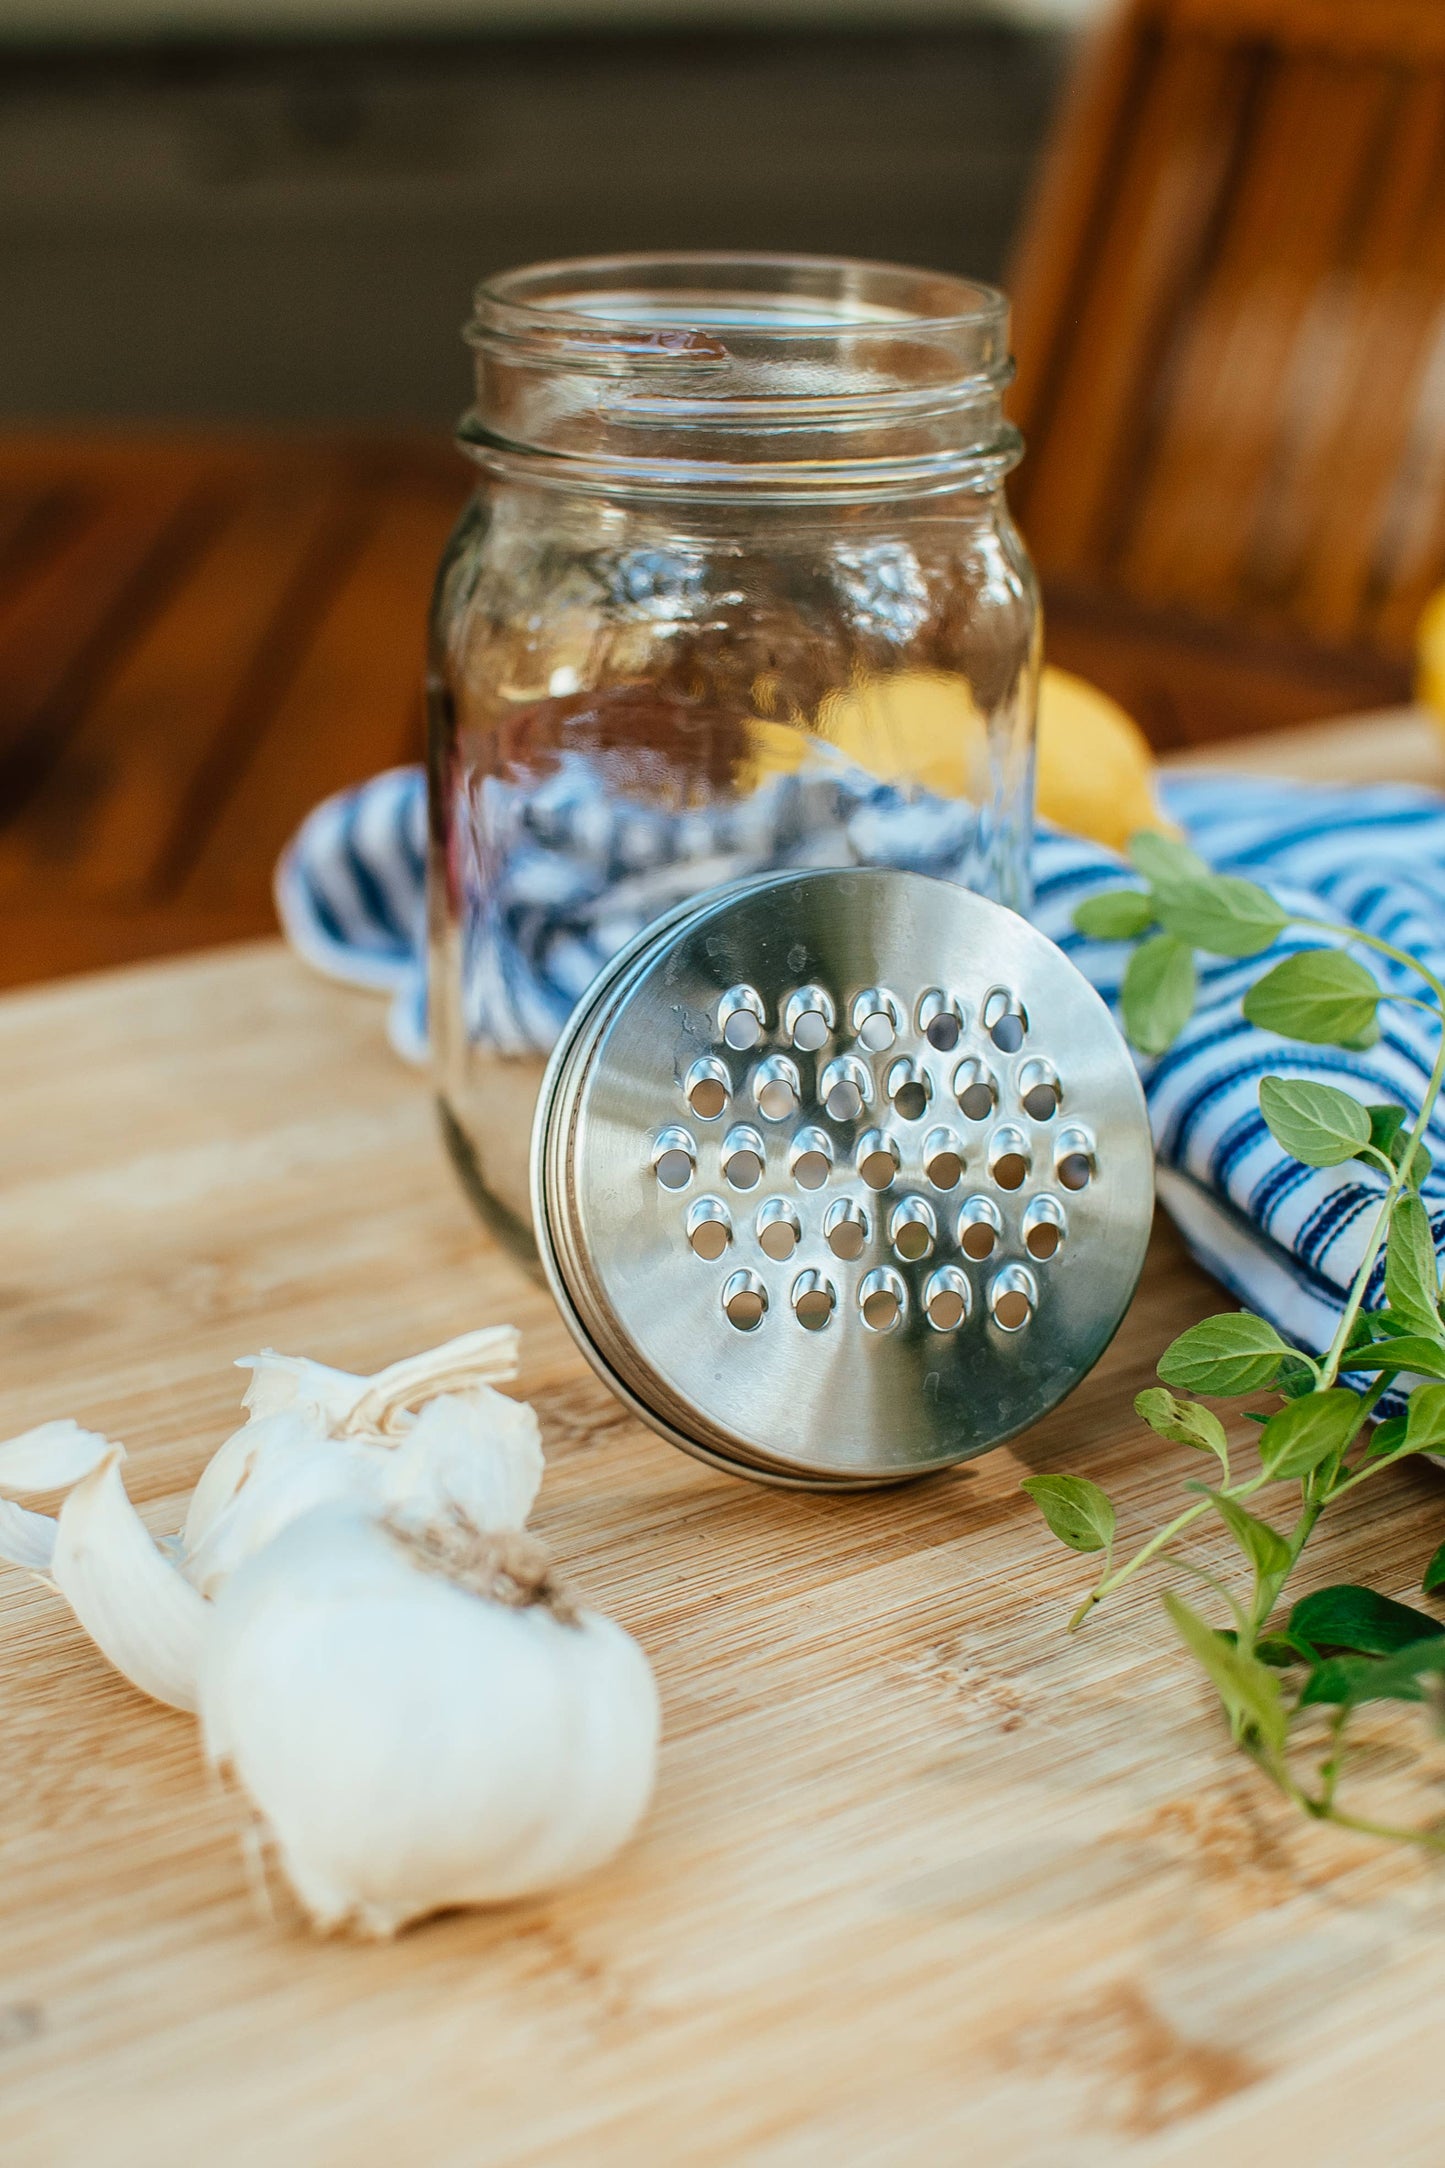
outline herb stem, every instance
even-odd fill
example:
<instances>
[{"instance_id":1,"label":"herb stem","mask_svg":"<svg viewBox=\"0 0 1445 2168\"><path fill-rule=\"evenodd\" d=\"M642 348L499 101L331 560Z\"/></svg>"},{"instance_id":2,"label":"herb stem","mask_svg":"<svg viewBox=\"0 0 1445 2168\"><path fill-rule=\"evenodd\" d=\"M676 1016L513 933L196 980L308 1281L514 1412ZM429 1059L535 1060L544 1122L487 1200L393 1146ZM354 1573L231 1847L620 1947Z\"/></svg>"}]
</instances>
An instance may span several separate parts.
<instances>
[{"instance_id":1,"label":"herb stem","mask_svg":"<svg viewBox=\"0 0 1445 2168\"><path fill-rule=\"evenodd\" d=\"M1409 1127L1398 1164L1393 1167L1363 1257L1355 1275L1338 1326L1320 1371L1321 1383L1326 1389L1335 1383L1345 1349L1361 1309L1370 1278L1387 1235L1394 1203L1407 1184L1417 1145L1428 1126L1445 1077L1445 1028L1441 1032L1435 1058L1415 1121ZM1445 986L1423 963L1373 935L1351 929L1348 937L1418 975L1432 991L1438 1016L1445 1020ZM1299 919L1296 924L1340 933L1341 929L1318 919Z\"/></svg>"},{"instance_id":2,"label":"herb stem","mask_svg":"<svg viewBox=\"0 0 1445 2168\"><path fill-rule=\"evenodd\" d=\"M1110 1573L1106 1573L1089 1593L1068 1622L1068 1632L1076 1631L1093 1607L1130 1577L1177 1534L1211 1509L1206 1500L1185 1509L1162 1529L1121 1566Z\"/></svg>"},{"instance_id":3,"label":"herb stem","mask_svg":"<svg viewBox=\"0 0 1445 2168\"><path fill-rule=\"evenodd\" d=\"M1389 1841L1414 1844L1430 1851L1445 1852L1445 1828L1416 1828L1386 1823L1353 1814L1329 1804L1310 1800L1302 1794L1307 1810L1316 1818L1353 1832Z\"/></svg>"}]
</instances>

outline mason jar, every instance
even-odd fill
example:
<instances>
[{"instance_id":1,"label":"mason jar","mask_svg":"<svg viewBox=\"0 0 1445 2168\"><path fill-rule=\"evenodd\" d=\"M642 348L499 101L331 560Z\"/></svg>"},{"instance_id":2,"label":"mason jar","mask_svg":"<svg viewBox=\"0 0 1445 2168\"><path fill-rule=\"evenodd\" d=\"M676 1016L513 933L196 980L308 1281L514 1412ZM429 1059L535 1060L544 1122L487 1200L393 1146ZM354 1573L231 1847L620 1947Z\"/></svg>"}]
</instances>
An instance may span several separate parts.
<instances>
[{"instance_id":1,"label":"mason jar","mask_svg":"<svg viewBox=\"0 0 1445 2168\"><path fill-rule=\"evenodd\" d=\"M935 873L1022 911L1028 909L1033 740L1040 631L1035 580L1003 493L1022 446L1000 405L1010 374L1005 296L961 279L840 258L654 255L550 264L504 274L479 288L468 336L476 355L476 400L458 435L479 476L438 572L429 645L430 1023L444 1131L466 1186L483 1212L524 1255L532 1251L527 1172L529 1127L546 1056L568 1014L603 963L652 919L700 891L773 867L887 863Z\"/></svg>"}]
</instances>

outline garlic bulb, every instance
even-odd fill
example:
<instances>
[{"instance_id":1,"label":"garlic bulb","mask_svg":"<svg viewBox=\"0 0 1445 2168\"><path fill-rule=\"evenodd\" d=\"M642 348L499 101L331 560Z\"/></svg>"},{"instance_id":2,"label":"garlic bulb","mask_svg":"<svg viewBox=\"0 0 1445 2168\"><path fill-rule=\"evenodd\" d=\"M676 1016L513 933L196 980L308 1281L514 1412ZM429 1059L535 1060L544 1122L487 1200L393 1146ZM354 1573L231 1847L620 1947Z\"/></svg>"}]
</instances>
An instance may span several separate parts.
<instances>
[{"instance_id":1,"label":"garlic bulb","mask_svg":"<svg viewBox=\"0 0 1445 2168\"><path fill-rule=\"evenodd\" d=\"M437 1908L513 1897L575 1875L605 1859L635 1828L653 1788L658 1722L656 1690L644 1655L617 1625L576 1607L552 1579L544 1548L522 1531L543 1471L535 1412L493 1388L517 1371L517 1333L498 1327L469 1335L365 1378L269 1352L249 1359L248 1422L221 1446L195 1486L181 1537L155 1542L129 1502L121 1475L124 1448L69 1421L48 1423L0 1447L0 1554L58 1589L109 1661L152 1698L200 1713L208 1753L248 1794L312 1920L384 1933ZM68 1491L55 1521L12 1501L54 1488Z\"/></svg>"},{"instance_id":2,"label":"garlic bulb","mask_svg":"<svg viewBox=\"0 0 1445 2168\"><path fill-rule=\"evenodd\" d=\"M288 1877L317 1926L351 1922L380 1935L439 1907L500 1901L568 1880L607 1859L636 1828L652 1790L659 1710L651 1670L635 1642L609 1619L573 1607L551 1579L544 1549L525 1534L482 1534L461 1519L422 1530L333 1505L301 1518L228 1580L201 1651L200 1708L207 1755L234 1776L265 1819Z\"/></svg>"}]
</instances>

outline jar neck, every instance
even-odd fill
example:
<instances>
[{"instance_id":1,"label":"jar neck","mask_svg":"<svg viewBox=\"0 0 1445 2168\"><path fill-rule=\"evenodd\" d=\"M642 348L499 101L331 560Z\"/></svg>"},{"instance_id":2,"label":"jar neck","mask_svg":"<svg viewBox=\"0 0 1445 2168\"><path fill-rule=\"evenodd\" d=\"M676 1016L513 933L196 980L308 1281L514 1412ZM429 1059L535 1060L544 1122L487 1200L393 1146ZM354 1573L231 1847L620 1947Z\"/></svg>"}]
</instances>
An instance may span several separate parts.
<instances>
[{"instance_id":1,"label":"jar neck","mask_svg":"<svg viewBox=\"0 0 1445 2168\"><path fill-rule=\"evenodd\" d=\"M1007 301L996 289L915 271L827 258L668 257L581 260L511 273L480 287L467 336L476 353L477 398L458 431L461 445L486 468L546 483L614 495L765 497L790 501L994 490L1021 454L1021 439L1002 414L1002 395L1011 377Z\"/></svg>"}]
</instances>

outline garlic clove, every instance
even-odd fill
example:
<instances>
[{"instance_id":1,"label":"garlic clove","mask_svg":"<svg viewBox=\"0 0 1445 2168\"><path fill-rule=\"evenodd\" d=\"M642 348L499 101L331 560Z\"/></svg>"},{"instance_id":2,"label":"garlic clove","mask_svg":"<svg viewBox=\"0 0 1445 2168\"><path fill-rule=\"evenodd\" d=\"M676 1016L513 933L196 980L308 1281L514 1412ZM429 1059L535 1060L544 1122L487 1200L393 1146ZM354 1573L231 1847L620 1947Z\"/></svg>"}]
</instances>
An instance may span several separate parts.
<instances>
[{"instance_id":1,"label":"garlic clove","mask_svg":"<svg viewBox=\"0 0 1445 2168\"><path fill-rule=\"evenodd\" d=\"M109 1452L124 1457L124 1449L101 1435L84 1429L70 1418L49 1421L0 1445L0 1493L22 1493L68 1488L97 1465Z\"/></svg>"},{"instance_id":2,"label":"garlic clove","mask_svg":"<svg viewBox=\"0 0 1445 2168\"><path fill-rule=\"evenodd\" d=\"M573 1651L566 1672L564 1723L570 1740L568 1781L589 1804L585 1817L550 1814L511 1858L505 1894L517 1895L558 1886L593 1871L621 1848L640 1823L654 1788L660 1714L655 1682L637 1643L612 1618L585 1610L578 1621L584 1630L581 1647ZM499 1863L492 1863L488 1875L493 1890L505 1887Z\"/></svg>"},{"instance_id":3,"label":"garlic clove","mask_svg":"<svg viewBox=\"0 0 1445 2168\"><path fill-rule=\"evenodd\" d=\"M0 1445L0 1493L25 1493L69 1488L111 1454L123 1459L123 1448L67 1418L44 1423ZM55 1520L5 1501L0 1503L0 1558L48 1578L57 1535Z\"/></svg>"},{"instance_id":4,"label":"garlic clove","mask_svg":"<svg viewBox=\"0 0 1445 2168\"><path fill-rule=\"evenodd\" d=\"M515 1369L517 1333L509 1327L471 1335L354 1385L371 1393L373 1416L395 1422L401 1413L397 1392L411 1398L437 1393L390 1438L346 1427L328 1434L328 1419L306 1397L248 1423L223 1445L196 1485L185 1525L186 1573L202 1594L213 1596L229 1574L293 1520L330 1500L373 1500L377 1508L424 1520L456 1506L481 1530L520 1529L531 1509L544 1469L535 1411L475 1380L482 1369ZM462 1390L441 1391L447 1379L466 1380Z\"/></svg>"},{"instance_id":5,"label":"garlic clove","mask_svg":"<svg viewBox=\"0 0 1445 2168\"><path fill-rule=\"evenodd\" d=\"M510 1381L518 1374L520 1335L513 1325L478 1329L426 1352L400 1360L370 1378L341 1425L346 1431L385 1433L404 1426L404 1419L412 1405L473 1385Z\"/></svg>"},{"instance_id":6,"label":"garlic clove","mask_svg":"<svg viewBox=\"0 0 1445 2168\"><path fill-rule=\"evenodd\" d=\"M117 1446L69 1492L58 1518L49 1575L99 1649L122 1674L151 1698L181 1709L196 1709L197 1656L209 1608L184 1577L160 1552L129 1500L120 1473L121 1450Z\"/></svg>"},{"instance_id":7,"label":"garlic clove","mask_svg":"<svg viewBox=\"0 0 1445 2168\"><path fill-rule=\"evenodd\" d=\"M463 1393L449 1393L428 1402L399 1446L389 1450L384 1469L384 1499L400 1520L429 1522L450 1509L458 1510L478 1531L521 1530L536 1498L544 1468L538 1421L531 1406L481 1385Z\"/></svg>"},{"instance_id":8,"label":"garlic clove","mask_svg":"<svg viewBox=\"0 0 1445 2168\"><path fill-rule=\"evenodd\" d=\"M294 1453L328 1439L326 1418L312 1404L302 1402L252 1419L225 1441L200 1474L188 1506L182 1537L187 1555L196 1552L226 1508L251 1479L264 1456L285 1450Z\"/></svg>"},{"instance_id":9,"label":"garlic clove","mask_svg":"<svg viewBox=\"0 0 1445 2168\"><path fill-rule=\"evenodd\" d=\"M509 1545L531 1557L541 1549L525 1536L484 1537L454 1518L428 1533L395 1530L353 1509L329 1507L302 1518L233 1575L219 1595L201 1655L200 1708L207 1753L235 1776L272 1836L285 1871L316 1924L386 1934L437 1909L515 1898L596 1866L630 1835L652 1794L658 1724L656 1687L642 1650L613 1622L569 1611L528 1567L515 1594L501 1601L492 1563Z\"/></svg>"},{"instance_id":10,"label":"garlic clove","mask_svg":"<svg viewBox=\"0 0 1445 2168\"><path fill-rule=\"evenodd\" d=\"M214 1597L231 1573L300 1517L323 1505L349 1499L361 1504L379 1497L392 1457L392 1450L351 1439L336 1439L317 1429L313 1410L297 1406L247 1428L254 1433L250 1455L231 1464L238 1474L230 1494L213 1514L196 1516L202 1532L195 1544L187 1543L184 1570L189 1581L203 1596Z\"/></svg>"},{"instance_id":11,"label":"garlic clove","mask_svg":"<svg viewBox=\"0 0 1445 2168\"><path fill-rule=\"evenodd\" d=\"M43 1578L48 1578L54 1549L56 1522L48 1516L31 1511L7 1501L0 1501L0 1559L35 1573Z\"/></svg>"},{"instance_id":12,"label":"garlic clove","mask_svg":"<svg viewBox=\"0 0 1445 2168\"><path fill-rule=\"evenodd\" d=\"M323 1420L323 1427L343 1419L370 1382L367 1376L353 1374L304 1358L285 1356L267 1348L256 1355L238 1357L235 1366L253 1372L242 1401L253 1423L293 1407L309 1407Z\"/></svg>"}]
</instances>

